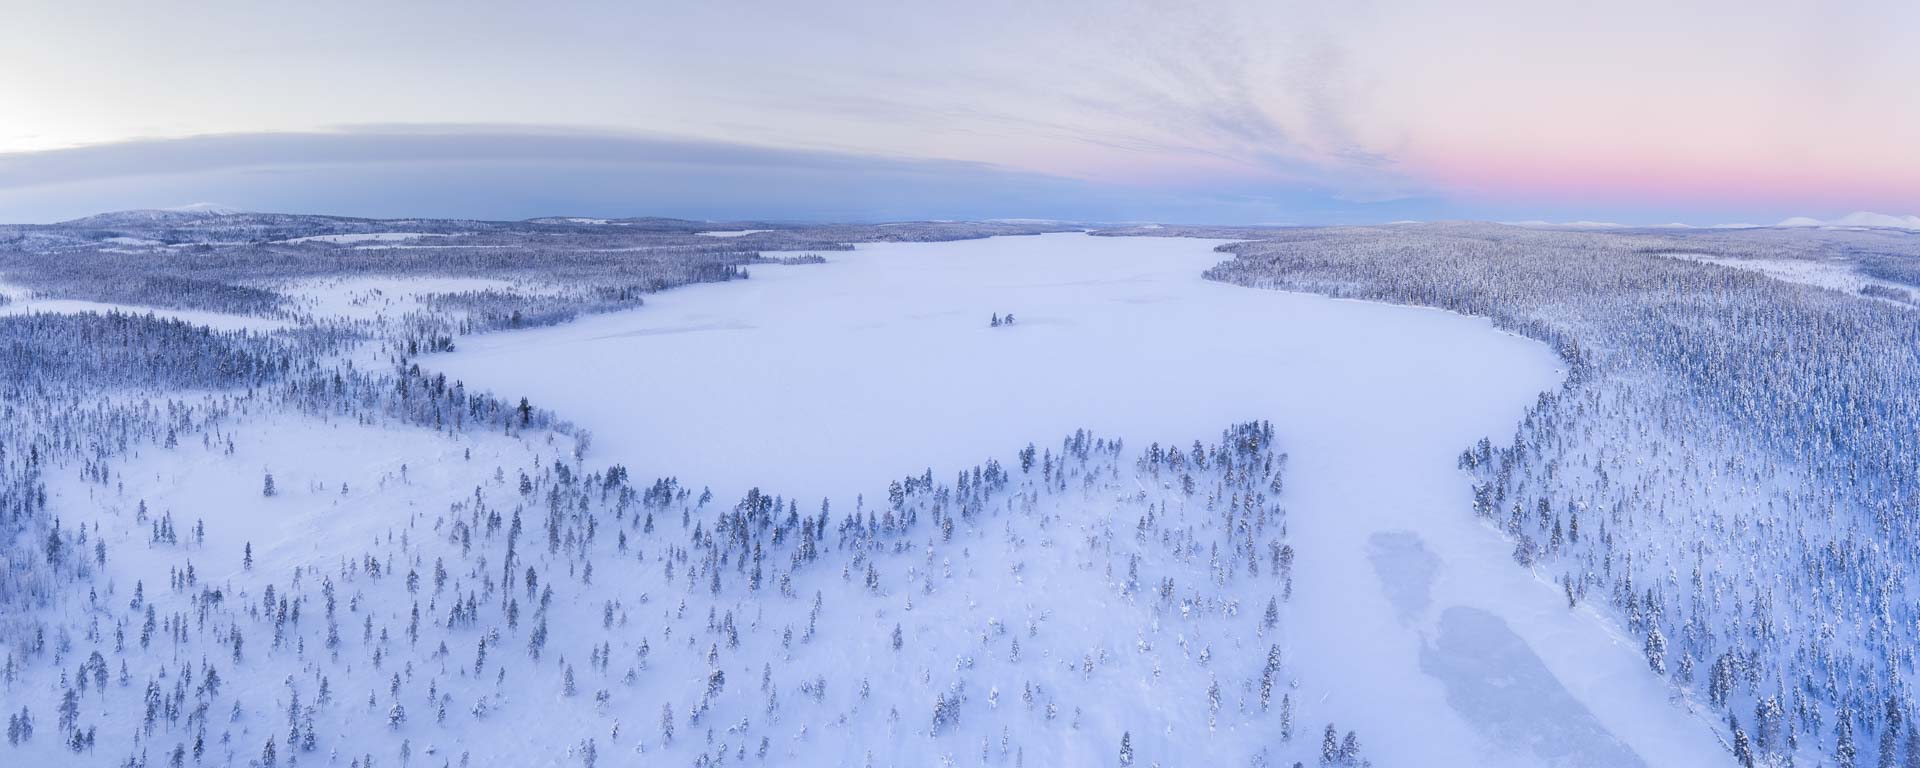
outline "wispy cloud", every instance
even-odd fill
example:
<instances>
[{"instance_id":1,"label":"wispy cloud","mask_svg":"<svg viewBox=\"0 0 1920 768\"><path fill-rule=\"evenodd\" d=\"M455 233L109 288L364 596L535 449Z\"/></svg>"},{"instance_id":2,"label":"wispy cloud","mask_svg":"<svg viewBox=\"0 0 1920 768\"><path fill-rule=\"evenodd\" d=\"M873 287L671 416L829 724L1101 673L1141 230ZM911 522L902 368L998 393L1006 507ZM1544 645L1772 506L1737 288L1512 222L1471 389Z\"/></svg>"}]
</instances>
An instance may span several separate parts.
<instances>
[{"instance_id":1,"label":"wispy cloud","mask_svg":"<svg viewBox=\"0 0 1920 768\"><path fill-rule=\"evenodd\" d=\"M661 215L711 219L875 220L1036 216L1069 220L1227 222L1271 219L1284 207L1264 195L1248 191L1201 195L1150 187L1102 184L963 161L913 159L580 130L476 125L358 126L334 131L214 135L133 141L40 152L0 154L0 221L50 221L119 208L166 207L205 199L248 209L382 216L522 218L546 215ZM1338 206L1337 200L1294 198L1289 205ZM1368 219L1372 214L1348 209L1338 217Z\"/></svg>"},{"instance_id":2,"label":"wispy cloud","mask_svg":"<svg viewBox=\"0 0 1920 768\"><path fill-rule=\"evenodd\" d=\"M497 133L697 137L679 144L792 149L787 168L807 154L979 163L975 170L1026 173L1141 197L1299 201L1318 210L1343 201L1444 201L1446 209L1493 217L1519 205L1595 212L1645 203L1649 190L1687 190L1657 199L1667 219L1730 211L1744 219L1802 207L1897 207L1920 193L1920 103L1902 97L1920 63L1920 3L1866 0L1841 7L1802 0L1621 0L1592 8L1517 0L1320 2L1313 0L1228 0L1199 4L1005 0L915 3L839 0L802 4L731 0L676 5L470 6L439 0L394 5L361 0L297 7L210 0L188 15L160 5L118 7L109 26L87 4L39 5L0 26L0 149L105 144L111 148L59 158L63 174L132 151L150 173L223 161L232 169L265 152L277 168L294 160L270 135L309 136L332 124L382 124L373 148L331 135L312 163L425 162L498 163L548 145L524 137L489 149L480 138L453 142L448 125L544 124L588 129L519 128ZM221 135L215 159L190 140L142 145L139 137ZM34 160L11 158L0 171L39 179ZM592 135L568 143L566 156L591 161ZM630 165L641 151L625 144L613 152ZM426 146L405 139L423 131L440 137Z\"/></svg>"}]
</instances>

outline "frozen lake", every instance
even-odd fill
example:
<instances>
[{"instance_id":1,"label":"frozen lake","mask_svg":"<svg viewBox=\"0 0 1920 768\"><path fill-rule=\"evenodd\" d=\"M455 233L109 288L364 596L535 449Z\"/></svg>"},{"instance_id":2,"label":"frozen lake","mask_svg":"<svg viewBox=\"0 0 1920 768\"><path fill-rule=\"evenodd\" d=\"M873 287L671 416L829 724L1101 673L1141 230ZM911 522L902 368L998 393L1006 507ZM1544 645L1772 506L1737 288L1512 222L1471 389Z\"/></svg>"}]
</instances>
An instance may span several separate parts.
<instances>
[{"instance_id":1,"label":"frozen lake","mask_svg":"<svg viewBox=\"0 0 1920 768\"><path fill-rule=\"evenodd\" d=\"M1485 435L1504 440L1538 392L1558 385L1559 362L1540 344L1495 330L1486 321L1436 311L1241 288L1202 280L1201 271L1224 258L1215 241L1062 234L923 244L878 244L828 255L827 265L753 266L750 281L692 286L651 297L646 308L555 327L461 339L461 350L426 362L472 385L555 409L595 432L594 464L625 463L637 480L672 474L728 503L752 484L811 503L822 495L883 497L888 480L931 467L941 481L991 455L1008 464L1029 440L1044 448L1081 426L1129 441L1189 444L1238 420L1269 419L1292 459L1286 495L1302 586L1288 612L1303 627L1288 654L1312 674L1307 690L1370 741L1367 752L1380 765L1532 765L1553 764L1678 765L1725 759L1708 728L1668 702L1665 683L1645 670L1637 645L1586 611L1568 612L1553 583L1512 565L1507 543L1468 514L1468 486L1453 466L1460 449ZM993 313L1017 315L1012 327L988 327Z\"/></svg>"},{"instance_id":2,"label":"frozen lake","mask_svg":"<svg viewBox=\"0 0 1920 768\"><path fill-rule=\"evenodd\" d=\"M882 490L890 479L932 468L943 475L993 456L1007 462L1028 440L1044 448L1080 426L1135 442L1192 442L1238 420L1267 417L1303 428L1345 426L1350 419L1396 421L1395 429L1455 452L1481 431L1440 426L1485 424L1495 436L1508 434L1520 405L1555 380L1555 361L1530 341L1489 331L1487 323L1432 311L1251 290L1204 281L1199 273L1223 259L1210 240L1106 237L1064 234L922 244L880 244L828 255L827 265L753 266L751 281L690 286L650 297L646 308L543 329L463 338L457 352L427 361L452 376L511 397L524 396L594 430L597 460L625 463L637 478L673 475L729 498L753 486L808 499ZM993 313L1017 315L1012 327L988 327Z\"/></svg>"}]
</instances>

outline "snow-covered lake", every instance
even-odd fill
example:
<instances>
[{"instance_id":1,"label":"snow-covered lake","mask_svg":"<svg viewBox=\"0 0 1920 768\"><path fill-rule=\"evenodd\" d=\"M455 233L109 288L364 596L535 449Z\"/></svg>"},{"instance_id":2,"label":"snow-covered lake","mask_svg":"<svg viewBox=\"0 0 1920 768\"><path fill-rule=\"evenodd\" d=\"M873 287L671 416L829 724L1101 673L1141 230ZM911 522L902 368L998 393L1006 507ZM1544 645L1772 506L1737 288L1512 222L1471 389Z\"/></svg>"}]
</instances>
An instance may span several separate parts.
<instances>
[{"instance_id":1,"label":"snow-covered lake","mask_svg":"<svg viewBox=\"0 0 1920 768\"><path fill-rule=\"evenodd\" d=\"M525 397L595 431L594 463L624 463L638 479L672 474L728 500L753 485L791 496L882 497L888 480L931 467L942 479L991 455L1008 464L1027 441L1058 450L1060 437L1081 426L1138 444L1209 438L1233 421L1269 418L1291 459L1286 494L1303 587L1292 607L1294 658L1341 727L1378 735L1367 750L1378 765L1693 765L1725 760L1706 722L1669 703L1666 683L1646 670L1635 641L1617 637L1587 609L1568 612L1550 578L1513 567L1502 539L1468 513L1469 492L1453 460L1474 439L1507 436L1536 394L1559 383L1558 361L1543 346L1450 313L1227 286L1201 280L1200 271L1221 260L1215 241L1060 234L940 243L871 245L832 255L826 265L754 266L750 281L692 286L651 297L645 308L554 327L462 339L458 352L427 359L432 367L506 397ZM994 313L1016 315L1014 326L988 327Z\"/></svg>"},{"instance_id":2,"label":"snow-covered lake","mask_svg":"<svg viewBox=\"0 0 1920 768\"><path fill-rule=\"evenodd\" d=\"M538 330L462 338L457 352L427 360L431 366L507 397L525 396L593 429L599 459L627 464L637 477L675 475L727 498L752 486L809 499L883 490L889 480L931 467L943 475L993 455L1005 462L1029 440L1045 448L1080 426L1135 442L1192 442L1241 419L1271 418L1301 433L1324 434L1378 425L1454 454L1472 438L1509 433L1521 406L1554 381L1556 362L1533 342L1489 330L1487 323L1432 311L1252 290L1204 281L1200 271L1226 257L1212 250L1218 241L1063 234L924 244L879 244L830 255L827 265L753 266L750 281L690 286L649 297L646 308ZM1015 326L989 327L994 313L1016 315Z\"/></svg>"}]
</instances>

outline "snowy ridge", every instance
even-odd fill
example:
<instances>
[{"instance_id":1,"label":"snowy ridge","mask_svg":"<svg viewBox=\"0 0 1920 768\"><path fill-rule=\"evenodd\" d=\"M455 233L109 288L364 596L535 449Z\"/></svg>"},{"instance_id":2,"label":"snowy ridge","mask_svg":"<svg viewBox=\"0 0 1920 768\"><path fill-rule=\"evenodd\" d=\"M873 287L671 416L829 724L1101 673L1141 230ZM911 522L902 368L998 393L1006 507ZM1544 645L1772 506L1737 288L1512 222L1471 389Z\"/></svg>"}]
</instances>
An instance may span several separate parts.
<instances>
[{"instance_id":1,"label":"snowy ridge","mask_svg":"<svg viewBox=\"0 0 1920 768\"><path fill-rule=\"evenodd\" d=\"M1900 216L1867 212L1855 212L1838 218L1825 220L1808 217L1794 217L1783 220L1774 226L1781 227L1835 227L1890 228L1914 230L1920 230L1920 216L1912 215Z\"/></svg>"}]
</instances>

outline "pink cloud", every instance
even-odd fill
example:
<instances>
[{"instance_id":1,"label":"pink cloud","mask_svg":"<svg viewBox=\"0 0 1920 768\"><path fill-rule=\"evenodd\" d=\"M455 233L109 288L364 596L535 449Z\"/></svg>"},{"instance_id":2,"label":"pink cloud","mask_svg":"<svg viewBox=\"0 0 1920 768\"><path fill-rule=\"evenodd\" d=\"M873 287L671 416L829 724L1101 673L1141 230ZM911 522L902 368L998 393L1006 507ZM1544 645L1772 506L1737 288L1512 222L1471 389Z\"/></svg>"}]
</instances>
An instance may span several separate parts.
<instances>
[{"instance_id":1,"label":"pink cloud","mask_svg":"<svg viewBox=\"0 0 1920 768\"><path fill-rule=\"evenodd\" d=\"M1557 152L1534 148L1472 147L1405 157L1400 166L1415 177L1470 198L1505 201L1551 200L1557 202L1714 203L1732 205L1807 205L1849 208L1920 208L1920 161L1904 158L1873 162L1827 157L1815 158L1709 156L1646 148L1573 148Z\"/></svg>"}]
</instances>

